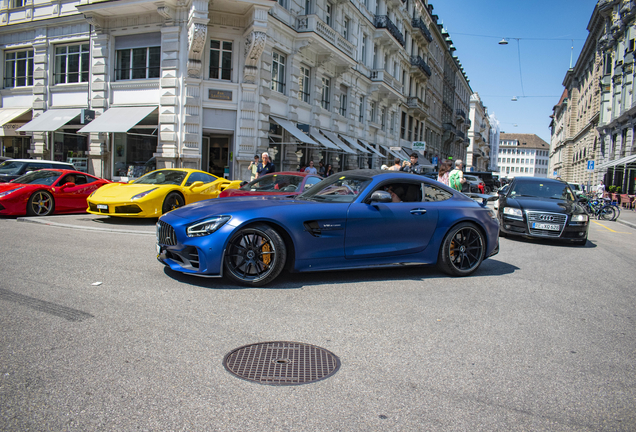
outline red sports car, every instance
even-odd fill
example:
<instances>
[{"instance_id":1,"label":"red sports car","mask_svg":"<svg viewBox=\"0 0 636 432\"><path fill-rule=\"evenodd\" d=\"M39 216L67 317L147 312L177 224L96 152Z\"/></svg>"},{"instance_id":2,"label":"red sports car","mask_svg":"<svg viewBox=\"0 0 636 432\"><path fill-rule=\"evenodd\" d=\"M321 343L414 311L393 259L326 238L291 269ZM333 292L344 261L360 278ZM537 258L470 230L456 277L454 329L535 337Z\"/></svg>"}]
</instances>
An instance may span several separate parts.
<instances>
[{"instance_id":1,"label":"red sports car","mask_svg":"<svg viewBox=\"0 0 636 432\"><path fill-rule=\"evenodd\" d=\"M101 186L111 182L79 171L47 169L42 169L28 173L10 182L0 184L0 215L21 215L44 216L53 214L72 213L85 213L87 206L87 197Z\"/></svg>"},{"instance_id":2,"label":"red sports car","mask_svg":"<svg viewBox=\"0 0 636 432\"><path fill-rule=\"evenodd\" d=\"M279 172L266 175L244 185L237 189L230 189L231 185L219 194L219 198L226 197L275 195L294 196L300 194L323 179L318 175L301 172Z\"/></svg>"}]
</instances>

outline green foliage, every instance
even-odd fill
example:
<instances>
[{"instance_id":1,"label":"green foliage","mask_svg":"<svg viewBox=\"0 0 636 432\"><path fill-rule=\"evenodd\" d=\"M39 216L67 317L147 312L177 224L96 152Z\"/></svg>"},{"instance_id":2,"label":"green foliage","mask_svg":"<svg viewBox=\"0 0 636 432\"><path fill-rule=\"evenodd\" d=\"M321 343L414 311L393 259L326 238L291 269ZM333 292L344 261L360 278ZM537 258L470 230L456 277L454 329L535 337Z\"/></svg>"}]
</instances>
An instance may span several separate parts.
<instances>
[{"instance_id":1,"label":"green foliage","mask_svg":"<svg viewBox=\"0 0 636 432\"><path fill-rule=\"evenodd\" d=\"M608 192L611 193L616 193L616 186L612 185L610 187L609 185Z\"/></svg>"},{"instance_id":2,"label":"green foliage","mask_svg":"<svg viewBox=\"0 0 636 432\"><path fill-rule=\"evenodd\" d=\"M620 186L616 186L616 188L615 193L620 194L622 189L622 187Z\"/></svg>"}]
</instances>

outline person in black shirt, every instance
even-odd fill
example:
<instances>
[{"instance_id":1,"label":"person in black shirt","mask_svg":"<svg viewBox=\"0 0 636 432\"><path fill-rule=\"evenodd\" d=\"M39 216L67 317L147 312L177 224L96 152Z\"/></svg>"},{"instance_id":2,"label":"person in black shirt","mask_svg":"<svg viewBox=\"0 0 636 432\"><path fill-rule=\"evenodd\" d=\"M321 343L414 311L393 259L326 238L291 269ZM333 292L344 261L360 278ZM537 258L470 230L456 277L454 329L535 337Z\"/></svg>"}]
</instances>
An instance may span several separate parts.
<instances>
[{"instance_id":1,"label":"person in black shirt","mask_svg":"<svg viewBox=\"0 0 636 432\"><path fill-rule=\"evenodd\" d=\"M410 162L405 163L405 165L399 170L402 171L413 173L418 173L419 164L418 161L418 153L414 152L410 154Z\"/></svg>"},{"instance_id":2,"label":"person in black shirt","mask_svg":"<svg viewBox=\"0 0 636 432\"><path fill-rule=\"evenodd\" d=\"M273 162L271 160L268 153L263 151L262 156L262 163L259 163L257 170L258 176L256 177L260 177L265 175L271 173L275 172L275 166Z\"/></svg>"}]
</instances>

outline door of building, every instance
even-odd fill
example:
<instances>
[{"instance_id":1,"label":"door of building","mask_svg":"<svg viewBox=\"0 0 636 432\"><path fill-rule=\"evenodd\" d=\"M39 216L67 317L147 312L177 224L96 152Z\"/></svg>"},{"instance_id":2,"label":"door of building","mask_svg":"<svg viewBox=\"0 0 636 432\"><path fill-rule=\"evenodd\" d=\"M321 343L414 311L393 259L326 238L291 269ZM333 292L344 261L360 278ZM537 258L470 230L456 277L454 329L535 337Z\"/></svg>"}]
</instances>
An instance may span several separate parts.
<instances>
[{"instance_id":1,"label":"door of building","mask_svg":"<svg viewBox=\"0 0 636 432\"><path fill-rule=\"evenodd\" d=\"M225 178L223 177L229 178L230 176L229 168L230 164L230 149L229 151L231 136L219 136L209 135L209 142L208 158L207 167L207 171L218 177Z\"/></svg>"}]
</instances>

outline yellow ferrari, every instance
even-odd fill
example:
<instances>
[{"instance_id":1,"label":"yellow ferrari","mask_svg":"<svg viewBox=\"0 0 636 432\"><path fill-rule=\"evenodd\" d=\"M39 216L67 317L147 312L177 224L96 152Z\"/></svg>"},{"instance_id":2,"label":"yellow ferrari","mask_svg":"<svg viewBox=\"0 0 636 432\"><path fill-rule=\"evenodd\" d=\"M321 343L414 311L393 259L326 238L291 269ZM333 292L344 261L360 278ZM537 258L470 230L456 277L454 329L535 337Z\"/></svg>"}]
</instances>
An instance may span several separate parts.
<instances>
[{"instance_id":1,"label":"yellow ferrari","mask_svg":"<svg viewBox=\"0 0 636 432\"><path fill-rule=\"evenodd\" d=\"M195 202L212 198L217 198L220 192L227 188L231 182L203 171L191 169L159 169L151 172L126 184L122 183L110 183L98 189L88 197L88 213L122 217L149 218L156 218L176 208Z\"/></svg>"}]
</instances>

